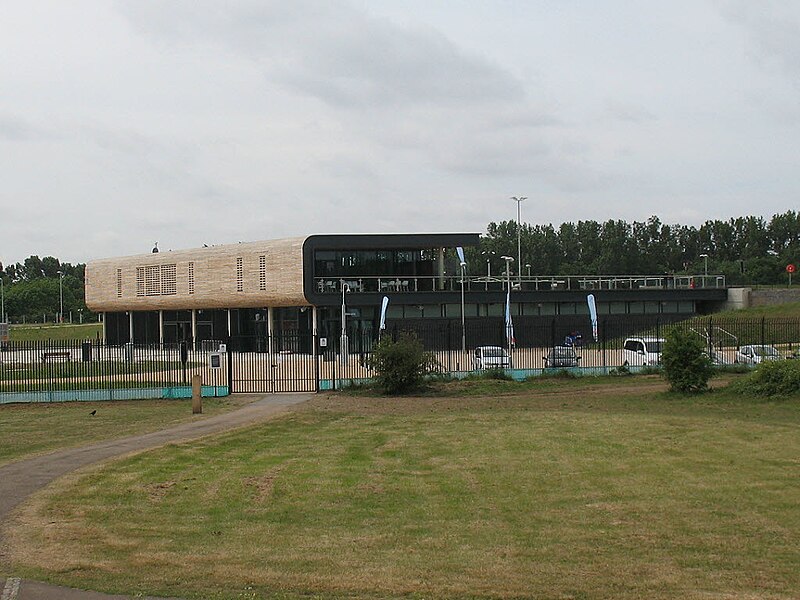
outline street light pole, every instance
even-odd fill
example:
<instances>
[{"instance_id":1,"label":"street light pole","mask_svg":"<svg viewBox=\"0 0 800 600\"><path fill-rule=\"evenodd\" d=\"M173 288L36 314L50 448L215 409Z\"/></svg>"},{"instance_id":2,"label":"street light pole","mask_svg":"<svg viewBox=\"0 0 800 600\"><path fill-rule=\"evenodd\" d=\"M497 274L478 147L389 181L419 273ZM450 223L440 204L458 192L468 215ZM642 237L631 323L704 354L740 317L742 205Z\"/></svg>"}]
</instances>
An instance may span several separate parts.
<instances>
[{"instance_id":1,"label":"street light pole","mask_svg":"<svg viewBox=\"0 0 800 600\"><path fill-rule=\"evenodd\" d=\"M511 270L510 265L514 260L514 258L509 256L500 256L505 261L506 265L506 281L510 290L511 282Z\"/></svg>"},{"instance_id":2,"label":"street light pole","mask_svg":"<svg viewBox=\"0 0 800 600\"><path fill-rule=\"evenodd\" d=\"M514 261L513 257L505 256L500 257L506 261L506 279L508 287L507 292L508 295L506 300L507 308L506 321L505 325L507 342L507 349L509 357L509 362L511 359L512 345L512 341L510 319L510 302L511 280L511 273L510 264Z\"/></svg>"},{"instance_id":3,"label":"street light pole","mask_svg":"<svg viewBox=\"0 0 800 600\"><path fill-rule=\"evenodd\" d=\"M60 302L59 307L60 305L59 318L59 323L63 323L63 280L64 274L62 271L58 271L59 277L59 298Z\"/></svg>"},{"instance_id":4,"label":"street light pole","mask_svg":"<svg viewBox=\"0 0 800 600\"><path fill-rule=\"evenodd\" d=\"M4 282L1 274L0 276L0 323L5 323L6 321L5 317L4 302Z\"/></svg>"},{"instance_id":5,"label":"street light pole","mask_svg":"<svg viewBox=\"0 0 800 600\"><path fill-rule=\"evenodd\" d=\"M344 280L341 280L342 295L341 314L341 328L340 351L340 362L346 363L349 350L348 337L346 327L346 307L345 294L350 291L349 286Z\"/></svg>"},{"instance_id":6,"label":"street light pole","mask_svg":"<svg viewBox=\"0 0 800 600\"><path fill-rule=\"evenodd\" d=\"M518 269L518 280L521 281L521 269L522 265L521 260L521 202L527 199L527 197L521 196L514 196L510 198L517 202L517 232L518 252L517 261L519 266Z\"/></svg>"},{"instance_id":7,"label":"street light pole","mask_svg":"<svg viewBox=\"0 0 800 600\"><path fill-rule=\"evenodd\" d=\"M461 270L461 315L462 337L462 353L466 353L465 317L465 295L464 288L465 270L466 264L463 260L460 264Z\"/></svg>"},{"instance_id":8,"label":"street light pole","mask_svg":"<svg viewBox=\"0 0 800 600\"><path fill-rule=\"evenodd\" d=\"M708 255L709 254L705 253L700 255L700 257L704 259L704 272L703 287L707 286L706 285L706 279L708 276Z\"/></svg>"}]
</instances>

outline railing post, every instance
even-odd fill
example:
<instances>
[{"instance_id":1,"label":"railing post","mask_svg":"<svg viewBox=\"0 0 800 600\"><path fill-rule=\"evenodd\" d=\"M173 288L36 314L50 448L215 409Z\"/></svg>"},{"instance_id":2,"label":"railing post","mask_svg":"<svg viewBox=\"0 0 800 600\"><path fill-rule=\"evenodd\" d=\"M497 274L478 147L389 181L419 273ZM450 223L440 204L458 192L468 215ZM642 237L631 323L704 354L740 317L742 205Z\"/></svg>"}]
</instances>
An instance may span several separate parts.
<instances>
[{"instance_id":1,"label":"railing post","mask_svg":"<svg viewBox=\"0 0 800 600\"><path fill-rule=\"evenodd\" d=\"M601 345L602 365L604 369L607 367L606 354L606 342L607 318L604 318L602 325L601 336Z\"/></svg>"},{"instance_id":2,"label":"railing post","mask_svg":"<svg viewBox=\"0 0 800 600\"><path fill-rule=\"evenodd\" d=\"M713 344L712 340L713 336L713 317L710 316L708 324L707 341L707 350L709 358L713 361L714 360L713 351Z\"/></svg>"},{"instance_id":3,"label":"railing post","mask_svg":"<svg viewBox=\"0 0 800 600\"><path fill-rule=\"evenodd\" d=\"M232 350L229 337L226 347L227 367L228 386L230 395L234 393L233 365Z\"/></svg>"}]
</instances>

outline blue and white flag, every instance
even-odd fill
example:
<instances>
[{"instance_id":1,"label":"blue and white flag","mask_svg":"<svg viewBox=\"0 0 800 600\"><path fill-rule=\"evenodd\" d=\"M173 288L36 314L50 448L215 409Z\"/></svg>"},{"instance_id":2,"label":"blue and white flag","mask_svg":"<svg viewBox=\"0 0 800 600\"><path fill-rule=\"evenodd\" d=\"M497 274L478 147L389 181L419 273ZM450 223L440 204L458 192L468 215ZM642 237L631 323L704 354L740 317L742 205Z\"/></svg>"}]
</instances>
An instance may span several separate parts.
<instances>
[{"instance_id":1,"label":"blue and white flag","mask_svg":"<svg viewBox=\"0 0 800 600\"><path fill-rule=\"evenodd\" d=\"M457 247L456 249L460 262L461 267L466 265L466 264L464 252L462 247Z\"/></svg>"},{"instance_id":2,"label":"blue and white flag","mask_svg":"<svg viewBox=\"0 0 800 600\"><path fill-rule=\"evenodd\" d=\"M597 342L598 340L598 327L597 312L595 298L593 294L589 294L587 297L587 301L589 309L590 316L594 341Z\"/></svg>"},{"instance_id":3,"label":"blue and white flag","mask_svg":"<svg viewBox=\"0 0 800 600\"><path fill-rule=\"evenodd\" d=\"M507 294L506 308L505 313L505 321L507 341L509 346L515 346L515 340L513 322L510 307L510 287Z\"/></svg>"},{"instance_id":4,"label":"blue and white flag","mask_svg":"<svg viewBox=\"0 0 800 600\"><path fill-rule=\"evenodd\" d=\"M386 327L386 322L385 324L387 308L389 303L389 299L387 296L383 296L380 319L380 324L379 329L383 331Z\"/></svg>"}]
</instances>

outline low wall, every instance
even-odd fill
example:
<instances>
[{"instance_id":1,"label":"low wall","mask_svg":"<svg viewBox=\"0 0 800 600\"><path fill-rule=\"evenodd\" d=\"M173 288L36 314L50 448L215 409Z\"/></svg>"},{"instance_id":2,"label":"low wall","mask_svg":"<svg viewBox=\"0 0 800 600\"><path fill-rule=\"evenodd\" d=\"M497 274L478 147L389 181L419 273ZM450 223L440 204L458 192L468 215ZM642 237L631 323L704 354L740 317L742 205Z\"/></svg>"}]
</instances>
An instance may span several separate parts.
<instances>
[{"instance_id":1,"label":"low wall","mask_svg":"<svg viewBox=\"0 0 800 600\"><path fill-rule=\"evenodd\" d=\"M30 392L0 392L0 404L21 403L36 403L81 401L85 402L152 399L187 399L192 398L192 386L175 386L173 387L139 388L80 390L61 390ZM202 397L219 397L228 396L230 392L228 386L202 386Z\"/></svg>"},{"instance_id":2,"label":"low wall","mask_svg":"<svg viewBox=\"0 0 800 600\"><path fill-rule=\"evenodd\" d=\"M794 302L800 302L800 286L795 289L788 288L780 289L755 289L750 291L750 301L749 305L753 307L773 305Z\"/></svg>"}]
</instances>

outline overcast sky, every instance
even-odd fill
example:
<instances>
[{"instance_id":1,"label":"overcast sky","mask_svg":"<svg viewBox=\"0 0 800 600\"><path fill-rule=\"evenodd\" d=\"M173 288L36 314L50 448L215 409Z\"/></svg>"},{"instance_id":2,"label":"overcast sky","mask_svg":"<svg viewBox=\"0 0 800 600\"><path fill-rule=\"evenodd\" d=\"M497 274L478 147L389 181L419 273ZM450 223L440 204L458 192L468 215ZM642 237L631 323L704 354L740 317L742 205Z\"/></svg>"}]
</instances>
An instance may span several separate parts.
<instances>
[{"instance_id":1,"label":"overcast sky","mask_svg":"<svg viewBox=\"0 0 800 600\"><path fill-rule=\"evenodd\" d=\"M73 262L149 251L156 240L163 250L318 233L484 231L488 222L516 218L512 195L524 195L523 220L532 223L660 217L667 223L701 224L705 220L752 214L766 216L800 208L800 1L449 0L157 0L7 0L0 19L0 262L17 262L34 253Z\"/></svg>"}]
</instances>

